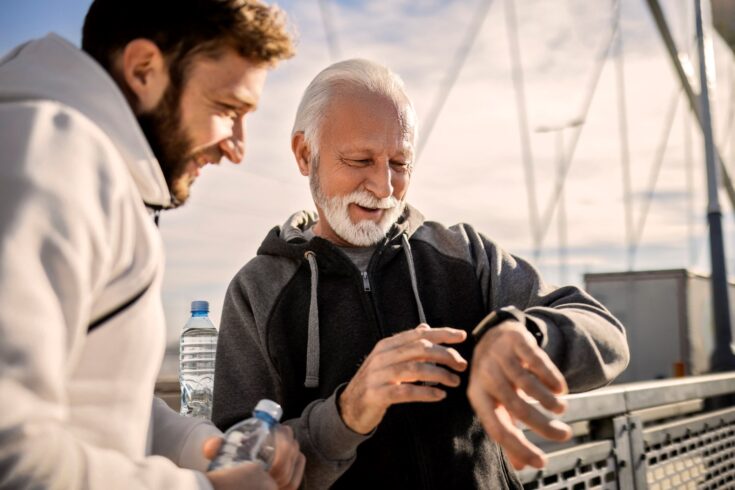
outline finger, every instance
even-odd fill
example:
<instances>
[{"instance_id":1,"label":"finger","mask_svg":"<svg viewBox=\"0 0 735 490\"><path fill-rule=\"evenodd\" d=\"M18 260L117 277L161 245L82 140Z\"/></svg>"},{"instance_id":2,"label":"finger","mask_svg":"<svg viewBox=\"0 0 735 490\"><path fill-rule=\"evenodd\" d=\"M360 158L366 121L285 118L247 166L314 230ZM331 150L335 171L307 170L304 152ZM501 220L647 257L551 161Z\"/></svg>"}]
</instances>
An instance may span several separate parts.
<instances>
[{"instance_id":1,"label":"finger","mask_svg":"<svg viewBox=\"0 0 735 490\"><path fill-rule=\"evenodd\" d=\"M513 355L504 362L499 362L501 368L509 380L518 388L522 389L527 395L536 400L538 400L541 405L555 413L563 413L566 409L566 402L558 397L531 372L523 367Z\"/></svg>"},{"instance_id":2,"label":"finger","mask_svg":"<svg viewBox=\"0 0 735 490\"><path fill-rule=\"evenodd\" d=\"M395 348L381 352L376 355L376 362L380 365L386 366L407 361L418 361L444 365L456 371L464 371L467 367L467 362L455 349L432 343L427 339L419 339L412 342L396 346Z\"/></svg>"},{"instance_id":3,"label":"finger","mask_svg":"<svg viewBox=\"0 0 735 490\"><path fill-rule=\"evenodd\" d=\"M418 331L421 337L435 344L455 344L464 342L468 336L466 331L448 327L437 327Z\"/></svg>"},{"instance_id":4,"label":"finger","mask_svg":"<svg viewBox=\"0 0 735 490\"><path fill-rule=\"evenodd\" d=\"M276 449L273 462L270 469L269 473L280 487L288 484L292 479L293 467L294 461L300 452L298 442L294 439L292 427L285 425L277 425L275 428L275 447Z\"/></svg>"},{"instance_id":5,"label":"finger","mask_svg":"<svg viewBox=\"0 0 735 490\"><path fill-rule=\"evenodd\" d=\"M526 364L528 369L534 373L540 381L552 390L555 394L564 394L568 393L568 388L565 379L559 370L546 353L534 343L534 344L520 342L515 345L514 350L517 356Z\"/></svg>"},{"instance_id":6,"label":"finger","mask_svg":"<svg viewBox=\"0 0 735 490\"><path fill-rule=\"evenodd\" d=\"M391 349L403 344L415 341L424 338L433 343L448 344L460 343L464 341L467 335L465 331L447 327L437 328L430 328L425 324L421 324L416 328L402 332L387 338L381 340L376 347L379 347L379 351Z\"/></svg>"},{"instance_id":7,"label":"finger","mask_svg":"<svg viewBox=\"0 0 735 490\"><path fill-rule=\"evenodd\" d=\"M431 363L411 361L394 364L381 371L377 379L381 384L387 384L392 385L400 383L410 383L418 381L440 383L449 387L455 387L460 384L460 380L459 376L446 369Z\"/></svg>"},{"instance_id":8,"label":"finger","mask_svg":"<svg viewBox=\"0 0 735 490\"><path fill-rule=\"evenodd\" d=\"M222 437L210 437L204 441L202 448L205 459L211 460L215 458L223 441Z\"/></svg>"},{"instance_id":9,"label":"finger","mask_svg":"<svg viewBox=\"0 0 735 490\"><path fill-rule=\"evenodd\" d=\"M522 469L526 464L541 469L546 463L545 455L539 448L526 439L521 430L516 427L507 411L490 397L486 395L475 385L471 385L468 391L468 397L482 425L489 437L497 442L504 450L515 469Z\"/></svg>"},{"instance_id":10,"label":"finger","mask_svg":"<svg viewBox=\"0 0 735 490\"><path fill-rule=\"evenodd\" d=\"M521 421L532 430L547 439L563 441L568 439L571 435L571 429L567 425L560 421L549 418L537 408L533 406L520 395L509 379L499 372L492 376L483 371L479 373L486 386L492 386L492 398L505 407L511 416Z\"/></svg>"},{"instance_id":11,"label":"finger","mask_svg":"<svg viewBox=\"0 0 735 490\"><path fill-rule=\"evenodd\" d=\"M418 402L434 402L442 400L446 397L446 392L439 388L431 386L419 385L406 383L402 384L388 385L380 387L376 390L378 396L387 401L390 405L399 403Z\"/></svg>"},{"instance_id":12,"label":"finger","mask_svg":"<svg viewBox=\"0 0 735 490\"><path fill-rule=\"evenodd\" d=\"M294 463L293 470L290 482L286 486L280 487L284 490L296 490L300 485L303 475L305 467L305 457L300 451Z\"/></svg>"}]
</instances>

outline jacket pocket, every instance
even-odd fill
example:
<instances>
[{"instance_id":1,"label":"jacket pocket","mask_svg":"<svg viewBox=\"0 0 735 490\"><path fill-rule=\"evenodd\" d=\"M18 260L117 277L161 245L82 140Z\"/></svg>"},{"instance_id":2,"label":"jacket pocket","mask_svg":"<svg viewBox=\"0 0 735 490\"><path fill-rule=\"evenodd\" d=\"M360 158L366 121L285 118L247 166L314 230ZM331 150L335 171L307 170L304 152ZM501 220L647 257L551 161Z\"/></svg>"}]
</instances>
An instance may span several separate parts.
<instances>
[{"instance_id":1,"label":"jacket pocket","mask_svg":"<svg viewBox=\"0 0 735 490\"><path fill-rule=\"evenodd\" d=\"M94 330L107 322L116 316L120 314L136 303L151 287L155 279L149 281L145 287L109 312L98 318L90 323L87 329L87 334L91 333Z\"/></svg>"}]
</instances>

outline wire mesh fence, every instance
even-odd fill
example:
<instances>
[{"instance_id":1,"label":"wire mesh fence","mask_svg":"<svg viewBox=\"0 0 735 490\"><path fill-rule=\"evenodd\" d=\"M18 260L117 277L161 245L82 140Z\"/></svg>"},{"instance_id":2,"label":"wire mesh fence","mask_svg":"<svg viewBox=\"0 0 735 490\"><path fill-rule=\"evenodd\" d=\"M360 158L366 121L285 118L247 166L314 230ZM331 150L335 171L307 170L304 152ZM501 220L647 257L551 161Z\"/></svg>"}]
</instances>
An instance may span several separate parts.
<instances>
[{"instance_id":1,"label":"wire mesh fence","mask_svg":"<svg viewBox=\"0 0 735 490\"><path fill-rule=\"evenodd\" d=\"M527 482L523 487L528 490L561 490L570 488L577 489L589 488L606 489L617 489L617 473L616 469L617 463L611 442L605 441L596 443L581 444L557 454L555 459L574 463L569 467L565 468L563 463L556 471L548 471Z\"/></svg>"},{"instance_id":2,"label":"wire mesh fence","mask_svg":"<svg viewBox=\"0 0 735 490\"><path fill-rule=\"evenodd\" d=\"M519 474L526 490L640 489L657 490L695 490L735 489L735 406L707 410L705 400L722 399L723 395L735 394L735 373L654 382L636 383L569 397L569 415L563 418L567 423L586 419L588 430L576 436L575 443L557 448L551 444L545 448L549 456L549 464L542 471L526 469Z\"/></svg>"},{"instance_id":3,"label":"wire mesh fence","mask_svg":"<svg viewBox=\"0 0 735 490\"><path fill-rule=\"evenodd\" d=\"M646 475L648 488L652 490L679 489L718 489L735 488L735 407L726 410L659 427L644 430L644 441L647 469Z\"/></svg>"}]
</instances>

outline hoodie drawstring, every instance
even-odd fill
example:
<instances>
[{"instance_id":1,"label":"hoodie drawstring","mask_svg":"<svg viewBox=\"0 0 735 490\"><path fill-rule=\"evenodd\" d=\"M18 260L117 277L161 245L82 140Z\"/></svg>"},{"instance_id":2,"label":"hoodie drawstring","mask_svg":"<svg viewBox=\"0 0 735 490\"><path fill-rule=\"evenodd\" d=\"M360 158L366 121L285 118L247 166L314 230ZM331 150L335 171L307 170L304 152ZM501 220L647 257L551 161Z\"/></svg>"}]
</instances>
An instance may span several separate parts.
<instances>
[{"instance_id":1,"label":"hoodie drawstring","mask_svg":"<svg viewBox=\"0 0 735 490\"><path fill-rule=\"evenodd\" d=\"M410 244L407 236L404 232L402 235L403 249L407 259L412 288L417 305L418 312L420 323L427 323L422 303L419 295L414 263Z\"/></svg>"},{"instance_id":2,"label":"hoodie drawstring","mask_svg":"<svg viewBox=\"0 0 735 490\"><path fill-rule=\"evenodd\" d=\"M310 267L311 273L311 286L310 303L308 325L306 375L304 386L308 388L314 388L319 386L320 341L319 336L319 322L317 298L318 270L314 252L308 251L304 253Z\"/></svg>"},{"instance_id":3,"label":"hoodie drawstring","mask_svg":"<svg viewBox=\"0 0 735 490\"><path fill-rule=\"evenodd\" d=\"M306 375L304 385L308 388L315 388L319 386L320 336L318 306L317 300L318 270L315 253L307 250L304 255L309 264L311 275L310 305L309 309L307 343ZM427 323L425 314L419 294L416 274L410 245L406 234L402 234L403 249L407 259L412 289L416 301L419 319L421 323Z\"/></svg>"}]
</instances>

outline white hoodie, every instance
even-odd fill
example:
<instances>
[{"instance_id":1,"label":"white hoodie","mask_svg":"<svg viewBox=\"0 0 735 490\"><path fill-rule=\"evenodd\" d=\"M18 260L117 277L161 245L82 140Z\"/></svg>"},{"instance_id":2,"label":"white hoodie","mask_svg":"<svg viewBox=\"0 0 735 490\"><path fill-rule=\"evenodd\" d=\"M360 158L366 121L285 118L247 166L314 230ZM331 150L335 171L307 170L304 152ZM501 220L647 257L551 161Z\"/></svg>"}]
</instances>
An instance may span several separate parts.
<instances>
[{"instance_id":1,"label":"white hoodie","mask_svg":"<svg viewBox=\"0 0 735 490\"><path fill-rule=\"evenodd\" d=\"M132 112L116 84L94 60L58 36L51 35L18 47L0 62L0 322L0 488L128 489L135 488L187 489L211 487L203 473L178 468L167 458L146 455L154 383L164 354L165 326L160 291L164 260L161 239L144 204L167 207L171 201L165 179ZM217 431L211 426L184 419L156 403L153 447L175 460L189 459L204 436ZM166 432L174 428L177 448L165 447Z\"/></svg>"}]
</instances>

